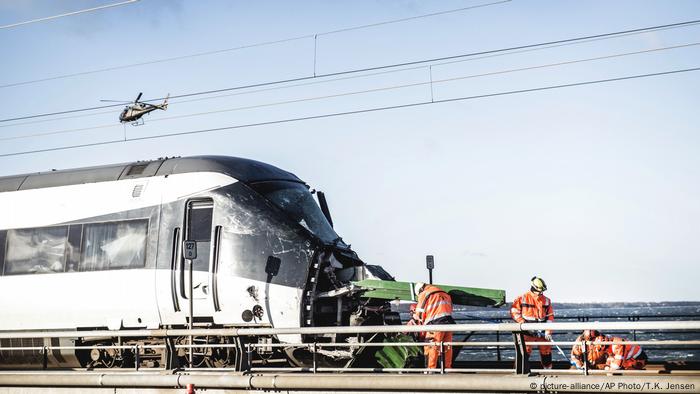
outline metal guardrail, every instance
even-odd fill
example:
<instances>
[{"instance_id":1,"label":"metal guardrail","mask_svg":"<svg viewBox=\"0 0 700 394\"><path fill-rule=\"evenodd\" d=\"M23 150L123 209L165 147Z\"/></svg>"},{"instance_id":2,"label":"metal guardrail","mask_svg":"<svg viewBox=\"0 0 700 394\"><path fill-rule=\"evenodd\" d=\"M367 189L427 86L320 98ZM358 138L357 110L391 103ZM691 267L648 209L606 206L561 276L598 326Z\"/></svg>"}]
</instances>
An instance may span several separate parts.
<instances>
[{"instance_id":1,"label":"metal guardrail","mask_svg":"<svg viewBox=\"0 0 700 394\"><path fill-rule=\"evenodd\" d=\"M672 320L684 321L689 320L700 320L700 314L665 314L661 315L645 314L637 314L615 315L608 314L604 315L581 315L563 316L557 313L556 321L568 320L581 322L596 321L618 321L622 320L633 321L639 321L642 319L649 319L655 321L662 319L665 321ZM496 322L511 321L512 317L506 314L498 315L479 316L468 314L471 312L461 312L457 311L453 316L456 322L469 321L489 321Z\"/></svg>"},{"instance_id":2,"label":"metal guardrail","mask_svg":"<svg viewBox=\"0 0 700 394\"><path fill-rule=\"evenodd\" d=\"M245 390L249 392L330 392L347 393L370 392L506 392L525 393L564 392L587 393L593 392L614 393L638 393L644 391L675 393L700 393L700 378L695 376L670 376L666 375L638 377L634 376L534 376L520 375L494 378L494 375L460 374L432 375L429 379L422 375L406 374L362 374L361 378L346 374L318 374L312 379L303 374L275 373L250 375L197 373L140 373L98 372L76 373L63 372L53 373L34 373L0 372L0 387L44 387L54 391L58 388L94 388L103 391L110 388L154 389L163 390L176 388L181 390L190 385L198 389Z\"/></svg>"},{"instance_id":3,"label":"metal guardrail","mask_svg":"<svg viewBox=\"0 0 700 394\"><path fill-rule=\"evenodd\" d=\"M700 330L700 321L650 321L648 322L565 322L543 323L500 323L433 325L423 326L419 325L349 326L301 327L287 328L234 328L212 329L171 329L107 330L84 331L68 330L0 331L0 339L43 338L108 337L161 337L200 336L262 336L299 334L303 335L326 334L362 334L385 333L420 332L430 331L435 332L507 332L552 330L553 331L580 331L586 329L594 329L604 331L659 330Z\"/></svg>"},{"instance_id":4,"label":"metal guardrail","mask_svg":"<svg viewBox=\"0 0 700 394\"><path fill-rule=\"evenodd\" d=\"M516 373L526 373L530 371L523 349L522 332L548 330L557 331L568 331L588 329L607 331L651 330L700 330L700 321L654 321L652 322L598 322L542 323L507 323L410 326L307 327L299 328L240 328L218 329L103 330L93 331L32 331L0 332L0 339L39 338L59 338L138 337L228 336L248 336L294 334L357 334L430 332L508 332L514 334L513 341L479 342L448 342L348 343L272 343L246 344L248 361L252 360L252 352L258 348L291 347L308 348L314 356L312 368L285 368L280 370L289 371L331 372L345 371L400 372L473 372L473 369L445 369L444 359L439 369L403 368L326 368L318 367L315 356L318 349L327 348L438 346L442 348L447 345L474 347L512 347L516 349L515 369ZM139 357L142 349L163 349L165 345L98 345L76 346L46 346L18 346L0 347L0 351L17 351L26 350L41 351L45 358L49 351L67 349L133 349L136 358L135 369L139 369ZM629 344L664 346L700 346L700 340L660 340L656 341L628 341ZM190 354L195 350L210 348L229 348L238 346L234 344L187 344L174 346L175 349L188 349ZM528 342L528 345L561 345L590 344L590 342L560 341L556 342ZM250 368L250 372L271 371L267 368ZM585 369L580 373L585 374L592 372Z\"/></svg>"}]
</instances>

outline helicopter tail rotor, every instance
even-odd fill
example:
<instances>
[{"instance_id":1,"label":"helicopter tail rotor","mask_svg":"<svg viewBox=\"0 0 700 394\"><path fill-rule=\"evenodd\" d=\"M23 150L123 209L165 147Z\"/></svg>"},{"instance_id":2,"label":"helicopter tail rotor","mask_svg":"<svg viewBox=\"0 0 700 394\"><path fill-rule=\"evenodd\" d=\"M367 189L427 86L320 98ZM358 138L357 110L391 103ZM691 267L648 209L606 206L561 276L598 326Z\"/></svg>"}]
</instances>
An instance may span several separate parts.
<instances>
[{"instance_id":1,"label":"helicopter tail rotor","mask_svg":"<svg viewBox=\"0 0 700 394\"><path fill-rule=\"evenodd\" d=\"M163 103L160 107L163 110L167 110L168 104L168 102L170 94L168 93Z\"/></svg>"}]
</instances>

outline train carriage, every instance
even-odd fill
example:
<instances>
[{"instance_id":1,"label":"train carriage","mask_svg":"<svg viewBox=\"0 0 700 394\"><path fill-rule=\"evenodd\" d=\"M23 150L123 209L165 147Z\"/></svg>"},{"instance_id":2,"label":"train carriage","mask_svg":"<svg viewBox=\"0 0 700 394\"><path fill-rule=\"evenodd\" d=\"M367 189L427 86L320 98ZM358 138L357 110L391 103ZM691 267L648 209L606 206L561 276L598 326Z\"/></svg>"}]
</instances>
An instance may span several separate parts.
<instances>
[{"instance_id":1,"label":"train carriage","mask_svg":"<svg viewBox=\"0 0 700 394\"><path fill-rule=\"evenodd\" d=\"M187 328L191 304L195 327L289 327L364 324L381 324L389 314L386 302L361 302L356 294L326 298L317 296L351 281L370 278L393 279L379 267L366 266L333 229L328 212L321 210L308 186L295 175L261 162L233 157L205 156L158 160L0 178L0 304L4 318L0 320L0 330L86 330L69 343L99 345L158 342L152 338L139 338L130 342L117 338L88 338L87 333L96 329ZM49 363L61 366L121 366L134 362L125 351L84 351L64 350L50 354ZM197 365L240 367L242 345L237 338L198 338L199 343L238 343L238 350L199 354ZM37 361L36 353L0 353L0 364L31 364ZM340 338L303 338L297 334L266 338L279 342L332 341ZM185 260L180 246L184 240L196 241L196 259ZM163 350L141 360L160 367L168 357ZM284 356L297 365L304 363L305 355L288 353ZM34 339L37 345L59 343L51 337ZM192 282L189 273L189 262L192 268Z\"/></svg>"}]
</instances>

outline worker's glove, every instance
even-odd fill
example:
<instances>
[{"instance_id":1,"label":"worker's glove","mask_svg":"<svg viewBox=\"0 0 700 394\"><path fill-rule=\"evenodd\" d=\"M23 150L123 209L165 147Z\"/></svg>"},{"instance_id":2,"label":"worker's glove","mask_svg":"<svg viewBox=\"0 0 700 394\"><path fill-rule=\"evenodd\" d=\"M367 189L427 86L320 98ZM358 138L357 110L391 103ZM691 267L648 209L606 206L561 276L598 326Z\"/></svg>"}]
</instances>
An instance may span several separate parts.
<instances>
[{"instance_id":1,"label":"worker's glove","mask_svg":"<svg viewBox=\"0 0 700 394\"><path fill-rule=\"evenodd\" d=\"M545 333L544 338L548 341L553 341L553 338L551 334L549 333Z\"/></svg>"}]
</instances>

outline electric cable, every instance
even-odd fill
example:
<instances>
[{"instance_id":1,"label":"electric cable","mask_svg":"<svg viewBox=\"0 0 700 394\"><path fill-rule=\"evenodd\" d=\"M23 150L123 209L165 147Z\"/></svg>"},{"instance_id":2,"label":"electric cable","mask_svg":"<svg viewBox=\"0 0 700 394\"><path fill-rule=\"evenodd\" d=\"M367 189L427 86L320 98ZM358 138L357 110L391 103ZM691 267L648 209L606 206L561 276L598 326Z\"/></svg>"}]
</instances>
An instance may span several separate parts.
<instances>
[{"instance_id":1,"label":"electric cable","mask_svg":"<svg viewBox=\"0 0 700 394\"><path fill-rule=\"evenodd\" d=\"M169 105L176 105L184 103L203 101L248 94L307 86L330 83L339 81L362 78L421 69L423 69L427 66L421 65L412 67L395 70L388 70L358 75L353 75L329 79L315 80L293 84L289 84L282 86L276 86L234 93L184 100L169 101ZM539 51L567 46L583 44L598 41L624 37L647 33L645 32L634 32L611 37L606 37L580 41L533 48L503 53L499 53L432 64L433 67L473 61L490 58ZM113 111L103 111L94 113L68 116L57 118L28 121L26 122L7 124L0 124L0 128L48 122L59 120L71 119L110 113ZM672 29L672 27L658 30Z\"/></svg>"},{"instance_id":2,"label":"electric cable","mask_svg":"<svg viewBox=\"0 0 700 394\"><path fill-rule=\"evenodd\" d=\"M685 27L699 24L700 20L692 20L684 22L627 30L546 42L468 53L443 57L420 60L409 62L398 63L366 68L349 70L313 76L308 76L239 86L170 96L173 99L218 93L229 91L241 90L310 80L386 69L436 62L483 55L491 55L503 52L508 52L588 40L608 38L634 33L639 34L658 30ZM119 107L124 104L107 105L30 115L4 119L0 119L0 123L73 113L90 111L99 109ZM142 101L150 102L163 100L165 97Z\"/></svg>"},{"instance_id":3,"label":"electric cable","mask_svg":"<svg viewBox=\"0 0 700 394\"><path fill-rule=\"evenodd\" d=\"M244 92L233 93L186 100L173 101L168 104L174 105L193 102L202 101L248 94L292 88L297 87L308 86L361 78L422 69L427 67L422 65L396 70L390 70L364 74L360 75L354 75L317 81L317 80L295 84L252 90L247 90ZM586 41L560 44L505 53L500 53L446 62L430 64L430 67L435 67L484 59L542 50L596 41L601 39L594 39ZM652 49L647 51L634 52L629 54L651 52L659 50L679 48L685 46L691 46L697 44L688 44L686 45L672 46ZM0 125L0 128L8 126ZM630 33L633 34L643 34L641 33ZM602 38L606 40L611 38Z\"/></svg>"},{"instance_id":4,"label":"electric cable","mask_svg":"<svg viewBox=\"0 0 700 394\"><path fill-rule=\"evenodd\" d=\"M700 67L679 69L653 73L632 75L605 79L584 81L565 84L544 86L532 88L458 97L432 101L422 101L412 103L332 113L251 123L213 128L185 131L138 137L104 141L25 151L0 154L0 157L8 157L88 147L100 146L135 141L140 141L221 131L227 131L255 127L337 117L416 107L434 104L449 103L470 100L543 91L590 85L608 83L629 80L700 71Z\"/></svg>"},{"instance_id":5,"label":"electric cable","mask_svg":"<svg viewBox=\"0 0 700 394\"><path fill-rule=\"evenodd\" d=\"M238 107L165 117L150 120L149 123L229 112L297 103L343 97L375 92L452 82L462 80L525 71L576 64L594 61L604 60L627 56L643 54L700 45L700 42L691 43L639 51L628 52L561 62L544 64L513 69L509 69L483 73L466 75L423 82L388 86L370 89L319 96L308 97L296 99ZM93 129L113 127L118 126L112 123L104 125L45 132L0 138L0 141L4 141L71 133L82 131L89 131Z\"/></svg>"},{"instance_id":6,"label":"electric cable","mask_svg":"<svg viewBox=\"0 0 700 394\"><path fill-rule=\"evenodd\" d=\"M120 2L96 7L62 14L25 21L6 25L0 26L0 30L1 29L11 28L23 25L65 17L104 9L130 4L140 0L127 0Z\"/></svg>"},{"instance_id":7,"label":"electric cable","mask_svg":"<svg viewBox=\"0 0 700 394\"><path fill-rule=\"evenodd\" d=\"M460 12L484 7L506 3L513 0L503 0L499 1L474 5L451 10L442 11L410 17L388 21L380 22L353 27L339 29L316 34L319 36L335 34L338 33L367 28L409 21L424 18Z\"/></svg>"},{"instance_id":8,"label":"electric cable","mask_svg":"<svg viewBox=\"0 0 700 394\"><path fill-rule=\"evenodd\" d=\"M278 44L321 36L362 29L384 25L454 13L462 12L467 10L479 8L506 3L513 0L502 0L500 1L480 4L472 6L426 14L405 18L345 28L313 34L309 34L281 39L249 44L233 47L214 50L179 56L109 67L61 75L0 85L0 89L49 81L112 71L169 62L224 53L257 47L274 45ZM130 0L130 2L139 0Z\"/></svg>"}]
</instances>

